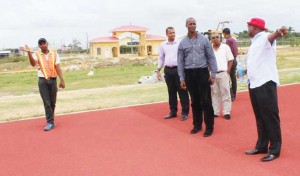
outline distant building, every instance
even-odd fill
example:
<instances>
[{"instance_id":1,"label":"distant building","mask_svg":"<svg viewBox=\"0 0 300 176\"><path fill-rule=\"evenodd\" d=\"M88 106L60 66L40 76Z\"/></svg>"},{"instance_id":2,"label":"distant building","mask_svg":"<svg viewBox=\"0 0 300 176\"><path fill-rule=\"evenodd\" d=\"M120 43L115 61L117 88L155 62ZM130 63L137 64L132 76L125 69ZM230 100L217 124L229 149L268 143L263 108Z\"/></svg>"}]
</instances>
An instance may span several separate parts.
<instances>
[{"instance_id":1,"label":"distant building","mask_svg":"<svg viewBox=\"0 0 300 176\"><path fill-rule=\"evenodd\" d=\"M124 45L131 46L138 46L139 45L139 41L138 40L131 37L126 37L122 39L119 41L120 46Z\"/></svg>"},{"instance_id":2,"label":"distant building","mask_svg":"<svg viewBox=\"0 0 300 176\"><path fill-rule=\"evenodd\" d=\"M162 42L166 39L164 36L156 35L149 35L146 33L148 29L144 27L129 25L131 26L123 26L116 28L111 31L112 32L112 36L106 37L102 37L96 38L90 41L90 54L94 57L102 57L106 58L115 57L119 57L120 55L120 46L124 45L129 46L137 46L138 50L138 55L140 56L153 55L158 55L159 53L159 47L161 43ZM139 36L139 39L134 39L130 37L125 37L127 38L120 39L120 35L121 35L128 32Z\"/></svg>"},{"instance_id":3,"label":"distant building","mask_svg":"<svg viewBox=\"0 0 300 176\"><path fill-rule=\"evenodd\" d=\"M7 58L11 55L11 51L0 51L0 58Z\"/></svg>"}]
</instances>

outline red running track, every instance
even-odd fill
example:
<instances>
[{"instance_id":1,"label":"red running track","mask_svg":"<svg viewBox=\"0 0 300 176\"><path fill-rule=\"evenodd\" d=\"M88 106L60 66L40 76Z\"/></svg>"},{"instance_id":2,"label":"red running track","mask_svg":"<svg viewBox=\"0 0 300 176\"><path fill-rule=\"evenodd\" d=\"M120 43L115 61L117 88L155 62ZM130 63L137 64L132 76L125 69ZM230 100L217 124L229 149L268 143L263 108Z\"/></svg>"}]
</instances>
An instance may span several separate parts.
<instances>
[{"instance_id":1,"label":"red running track","mask_svg":"<svg viewBox=\"0 0 300 176\"><path fill-rule=\"evenodd\" d=\"M221 117L215 120L215 130L213 136L206 138L202 137L203 131L194 135L189 134L192 127L192 119L190 115L187 121L182 122L179 118L166 120L162 118L168 111L168 103L162 103L97 111L66 115L56 117L57 126L53 131L47 132L42 131L45 124L45 118L39 119L13 122L0 124L0 176L85 176L104 175L113 176L118 175L127 176L140 175L171 176L181 175L242 176L292 176L299 175L300 157L299 149L300 145L299 111L300 97L299 93L300 85L279 87L279 99L283 144L280 158L268 163L263 163L259 160L264 155L250 156L245 155L244 151L253 148L257 137L255 122L249 99L248 92L239 93L237 100L233 102L232 119L228 121Z\"/></svg>"}]
</instances>

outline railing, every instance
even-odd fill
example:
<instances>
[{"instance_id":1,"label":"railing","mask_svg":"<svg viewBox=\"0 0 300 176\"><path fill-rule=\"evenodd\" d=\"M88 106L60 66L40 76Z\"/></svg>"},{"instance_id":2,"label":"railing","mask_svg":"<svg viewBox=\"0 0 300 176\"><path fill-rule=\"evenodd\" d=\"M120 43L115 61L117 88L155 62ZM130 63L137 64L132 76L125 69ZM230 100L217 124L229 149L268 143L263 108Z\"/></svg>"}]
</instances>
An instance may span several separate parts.
<instances>
[{"instance_id":1,"label":"railing","mask_svg":"<svg viewBox=\"0 0 300 176\"><path fill-rule=\"evenodd\" d=\"M294 47L295 45L296 47L300 46L300 37L290 37L288 38L282 37L277 39L277 46L287 45L290 46ZM249 47L250 45L250 39L248 38L244 38L246 39L239 39L238 42L238 46L241 47Z\"/></svg>"}]
</instances>

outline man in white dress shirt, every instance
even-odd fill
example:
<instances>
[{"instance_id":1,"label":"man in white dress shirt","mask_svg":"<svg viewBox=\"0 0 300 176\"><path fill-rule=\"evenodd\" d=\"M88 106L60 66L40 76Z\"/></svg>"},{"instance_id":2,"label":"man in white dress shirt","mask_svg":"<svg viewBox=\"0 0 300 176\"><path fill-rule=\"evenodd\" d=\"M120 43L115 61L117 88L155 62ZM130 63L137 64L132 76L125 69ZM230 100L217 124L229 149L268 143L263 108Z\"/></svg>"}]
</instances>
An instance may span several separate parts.
<instances>
[{"instance_id":1,"label":"man in white dress shirt","mask_svg":"<svg viewBox=\"0 0 300 176\"><path fill-rule=\"evenodd\" d=\"M282 27L276 30L276 32L270 33L266 33L265 22L263 19L257 18L252 18L250 22L248 22L248 35L252 38L250 47L248 51L247 68L249 93L256 121L258 136L255 149L244 152L248 155L252 155L264 153L268 154L262 158L261 161L271 161L280 156L281 147L282 143L280 123L277 92L277 85L279 85L279 80L276 62L276 38L279 36L284 36L287 32L287 27Z\"/></svg>"},{"instance_id":2,"label":"man in white dress shirt","mask_svg":"<svg viewBox=\"0 0 300 176\"><path fill-rule=\"evenodd\" d=\"M211 39L212 43L213 50L216 58L218 71L217 72L216 77L215 84L212 85L212 100L214 112L214 116L217 117L219 116L221 107L221 103L222 101L223 109L223 114L225 119L229 120L231 117L230 113L231 109L231 103L230 85L229 83L230 73L234 57L233 56L229 46L225 44L222 44L220 40L219 34L213 34Z\"/></svg>"}]
</instances>

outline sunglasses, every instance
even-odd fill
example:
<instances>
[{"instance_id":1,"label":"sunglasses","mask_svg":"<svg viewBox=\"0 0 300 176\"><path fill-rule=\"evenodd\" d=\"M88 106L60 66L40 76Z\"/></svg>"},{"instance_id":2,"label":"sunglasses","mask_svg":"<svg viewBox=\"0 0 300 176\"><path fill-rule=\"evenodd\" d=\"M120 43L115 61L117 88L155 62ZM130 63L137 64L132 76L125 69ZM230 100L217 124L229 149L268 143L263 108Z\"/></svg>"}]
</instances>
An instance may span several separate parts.
<instances>
[{"instance_id":1,"label":"sunglasses","mask_svg":"<svg viewBox=\"0 0 300 176\"><path fill-rule=\"evenodd\" d=\"M219 38L219 36L214 36L216 37L212 37L211 39Z\"/></svg>"}]
</instances>

